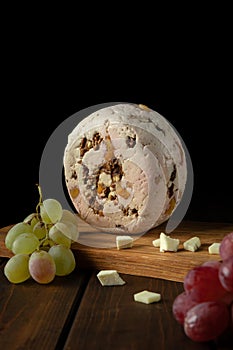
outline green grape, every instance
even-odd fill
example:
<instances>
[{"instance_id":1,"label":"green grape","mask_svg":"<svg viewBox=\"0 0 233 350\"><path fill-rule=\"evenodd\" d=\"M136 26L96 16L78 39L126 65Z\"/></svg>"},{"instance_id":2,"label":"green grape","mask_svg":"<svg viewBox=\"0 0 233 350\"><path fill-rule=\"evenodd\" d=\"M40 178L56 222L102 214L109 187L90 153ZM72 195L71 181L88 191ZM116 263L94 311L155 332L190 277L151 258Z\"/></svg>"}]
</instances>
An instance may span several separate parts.
<instances>
[{"instance_id":1,"label":"green grape","mask_svg":"<svg viewBox=\"0 0 233 350\"><path fill-rule=\"evenodd\" d=\"M10 258L7 262L4 268L4 273L7 278L11 283L15 283L15 284L23 282L30 278L29 268L28 263L29 265L29 255L25 254L17 254Z\"/></svg>"},{"instance_id":2,"label":"green grape","mask_svg":"<svg viewBox=\"0 0 233 350\"><path fill-rule=\"evenodd\" d=\"M78 227L79 224L78 220L78 216L72 212L66 209L63 209L62 214L62 216L60 222L64 222L63 221L67 222L67 221L72 223L73 224Z\"/></svg>"},{"instance_id":3,"label":"green grape","mask_svg":"<svg viewBox=\"0 0 233 350\"><path fill-rule=\"evenodd\" d=\"M39 218L38 214L34 213L30 214L22 221L25 223L29 224L32 228L33 229L35 225L39 222Z\"/></svg>"},{"instance_id":4,"label":"green grape","mask_svg":"<svg viewBox=\"0 0 233 350\"><path fill-rule=\"evenodd\" d=\"M20 234L24 233L28 233L32 232L32 227L28 224L24 222L20 222L16 224L7 232L5 239L5 244L7 248L11 250L12 246L12 245L14 241Z\"/></svg>"},{"instance_id":5,"label":"green grape","mask_svg":"<svg viewBox=\"0 0 233 350\"><path fill-rule=\"evenodd\" d=\"M71 222L67 221L60 221L55 224L55 227L60 231L67 237L71 240L74 241L78 241L79 235L79 233L77 225L76 225Z\"/></svg>"},{"instance_id":6,"label":"green grape","mask_svg":"<svg viewBox=\"0 0 233 350\"><path fill-rule=\"evenodd\" d=\"M42 241L41 246L40 244L41 249L48 251L50 247L56 244L53 240L49 239L46 239Z\"/></svg>"},{"instance_id":7,"label":"green grape","mask_svg":"<svg viewBox=\"0 0 233 350\"><path fill-rule=\"evenodd\" d=\"M33 228L33 235L34 233L39 240L45 238L47 232L45 223L41 221L38 221Z\"/></svg>"},{"instance_id":8,"label":"green grape","mask_svg":"<svg viewBox=\"0 0 233 350\"><path fill-rule=\"evenodd\" d=\"M69 248L70 248L71 244L71 239L63 234L62 231L61 231L57 228L56 224L50 228L49 233L49 238L52 240L57 244L62 244Z\"/></svg>"},{"instance_id":9,"label":"green grape","mask_svg":"<svg viewBox=\"0 0 233 350\"><path fill-rule=\"evenodd\" d=\"M71 249L68 248L63 245L55 245L50 248L48 252L53 258L55 262L56 266L56 275L59 276L64 276L69 274L75 269L76 265L76 263L74 255Z\"/></svg>"},{"instance_id":10,"label":"green grape","mask_svg":"<svg viewBox=\"0 0 233 350\"><path fill-rule=\"evenodd\" d=\"M43 222L47 224L55 223L61 219L62 215L62 207L60 203L60 202L55 199L45 199L40 206L40 214Z\"/></svg>"},{"instance_id":11,"label":"green grape","mask_svg":"<svg viewBox=\"0 0 233 350\"><path fill-rule=\"evenodd\" d=\"M30 254L36 250L39 246L39 239L32 233L22 233L15 239L12 245L12 252L15 254Z\"/></svg>"},{"instance_id":12,"label":"green grape","mask_svg":"<svg viewBox=\"0 0 233 350\"><path fill-rule=\"evenodd\" d=\"M43 250L39 250L41 251L36 251L32 253L29 259L29 271L32 278L37 282L41 284L47 284L51 282L52 282L55 277L56 271L56 267L55 262L52 256L47 252Z\"/></svg>"}]
</instances>

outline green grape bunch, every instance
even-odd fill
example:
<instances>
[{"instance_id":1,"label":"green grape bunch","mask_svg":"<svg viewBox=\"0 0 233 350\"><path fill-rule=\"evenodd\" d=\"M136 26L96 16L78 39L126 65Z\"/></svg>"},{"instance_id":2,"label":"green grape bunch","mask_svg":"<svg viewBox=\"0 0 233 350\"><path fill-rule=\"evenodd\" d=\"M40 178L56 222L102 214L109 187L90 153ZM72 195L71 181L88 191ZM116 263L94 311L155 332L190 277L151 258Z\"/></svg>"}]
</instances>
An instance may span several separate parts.
<instances>
[{"instance_id":1,"label":"green grape bunch","mask_svg":"<svg viewBox=\"0 0 233 350\"><path fill-rule=\"evenodd\" d=\"M79 237L78 222L77 215L67 209L63 209L61 204L58 200L51 198L42 200L42 193L41 188L38 184L39 200L34 213L29 214L22 222L17 223L10 228L5 237L5 246L14 254L7 262L4 268L4 274L10 282L16 284L21 283L31 278L41 284L47 284L53 281L56 276L65 276L71 273L76 268L76 261L71 247L73 242L77 242Z\"/></svg>"}]
</instances>

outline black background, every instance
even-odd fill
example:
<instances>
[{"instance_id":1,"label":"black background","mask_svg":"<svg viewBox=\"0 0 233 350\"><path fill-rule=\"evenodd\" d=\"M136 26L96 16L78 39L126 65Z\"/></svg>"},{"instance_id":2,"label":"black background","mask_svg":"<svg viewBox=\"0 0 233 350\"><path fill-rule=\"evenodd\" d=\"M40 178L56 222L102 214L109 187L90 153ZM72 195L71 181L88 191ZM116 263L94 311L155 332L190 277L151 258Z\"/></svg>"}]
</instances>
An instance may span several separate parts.
<instances>
[{"instance_id":1,"label":"black background","mask_svg":"<svg viewBox=\"0 0 233 350\"><path fill-rule=\"evenodd\" d=\"M232 157L233 143L231 122L232 116L232 56L229 35L230 26L227 17L227 11L221 14L223 22L216 20L217 10L214 17L210 16L208 11L190 18L188 14L182 22L178 19L171 23L169 18L156 27L155 17L149 17L145 24L134 20L136 16L121 18L116 22L108 16L104 16L89 29L85 26L77 26L80 15L73 21L74 27L64 34L65 27L60 16L51 26L51 17L35 20L32 15L27 22L22 21L9 33L11 22L5 26L2 58L3 62L1 72L2 97L1 112L1 207L0 224L3 226L20 221L35 209L38 199L37 183L40 159L47 140L58 125L77 111L96 104L111 102L125 102L142 103L159 112L173 124L183 139L189 151L192 161L194 173L194 187L193 196L185 218L191 220L233 222L233 194ZM138 20L139 13L135 13Z\"/></svg>"}]
</instances>

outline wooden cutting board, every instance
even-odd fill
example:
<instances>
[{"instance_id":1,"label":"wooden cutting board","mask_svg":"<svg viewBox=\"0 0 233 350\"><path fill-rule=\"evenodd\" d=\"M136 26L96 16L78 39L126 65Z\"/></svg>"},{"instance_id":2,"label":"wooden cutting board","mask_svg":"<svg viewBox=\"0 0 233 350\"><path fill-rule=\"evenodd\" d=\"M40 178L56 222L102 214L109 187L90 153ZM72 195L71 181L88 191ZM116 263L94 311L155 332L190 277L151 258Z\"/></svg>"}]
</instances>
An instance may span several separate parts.
<instances>
[{"instance_id":1,"label":"wooden cutting board","mask_svg":"<svg viewBox=\"0 0 233 350\"><path fill-rule=\"evenodd\" d=\"M121 273L158 278L175 281L183 282L184 277L189 270L195 266L199 265L208 260L220 260L220 255L209 255L208 248L213 242L220 242L225 235L233 231L233 224L229 223L221 223L195 222L183 221L173 232L169 234L172 238L177 238L181 241L177 252L160 252L159 248L155 248L152 243L154 239L159 238L160 233L164 232L165 226L161 225L156 228L151 230L142 236L134 240L132 248L117 250L115 243L116 235L105 233L101 233L86 223L79 219L79 225L80 237L78 243L73 243L72 248L75 254L78 266L82 268L99 270L106 269L114 269ZM196 235L200 238L202 245L196 252L184 251L182 242ZM0 257L9 257L13 255L5 246L4 241L6 233L12 225L0 229Z\"/></svg>"}]
</instances>

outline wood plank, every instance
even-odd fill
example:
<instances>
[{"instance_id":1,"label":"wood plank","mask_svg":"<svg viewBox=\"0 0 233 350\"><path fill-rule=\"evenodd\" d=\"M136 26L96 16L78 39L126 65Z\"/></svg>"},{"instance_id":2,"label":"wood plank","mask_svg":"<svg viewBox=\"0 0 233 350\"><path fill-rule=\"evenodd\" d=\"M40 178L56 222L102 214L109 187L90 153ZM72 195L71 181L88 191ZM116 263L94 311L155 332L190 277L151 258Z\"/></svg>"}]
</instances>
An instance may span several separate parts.
<instances>
[{"instance_id":1,"label":"wood plank","mask_svg":"<svg viewBox=\"0 0 233 350\"><path fill-rule=\"evenodd\" d=\"M50 350L63 348L63 342L69 330L71 322L90 275L77 269L67 277L56 277L52 283L45 285L40 285L31 279L21 284L16 285L9 283L3 273L3 266L1 266L0 273L0 284L1 288L0 307L0 348L14 350L19 349L30 350L32 349L37 350L46 349Z\"/></svg>"},{"instance_id":2,"label":"wood plank","mask_svg":"<svg viewBox=\"0 0 233 350\"><path fill-rule=\"evenodd\" d=\"M13 253L7 249L4 242L5 238L6 235L9 230L13 225L10 225L0 229L0 257L9 257L13 256Z\"/></svg>"},{"instance_id":3,"label":"wood plank","mask_svg":"<svg viewBox=\"0 0 233 350\"><path fill-rule=\"evenodd\" d=\"M135 275L159 278L169 280L182 282L185 275L190 269L208 260L220 260L219 255L210 255L208 252L208 246L214 242L220 242L225 235L233 230L233 224L229 223L221 223L195 222L183 221L169 236L180 239L180 244L178 252L174 253L169 252L163 253L152 245L152 240L159 237L160 232L164 230L163 225L151 230L139 238L134 241L134 245L131 249L117 250L115 243L116 235L107 233L99 232L88 224L79 219L80 238L78 243L73 243L73 250L76 256L78 263L81 268L91 268L96 270L117 268L118 272ZM196 235L201 239L202 245L198 251L194 252L185 251L182 245L184 241ZM4 246L4 238L9 226L0 230L0 256L8 256L11 254ZM110 248L102 248L107 245Z\"/></svg>"},{"instance_id":4,"label":"wood plank","mask_svg":"<svg viewBox=\"0 0 233 350\"><path fill-rule=\"evenodd\" d=\"M198 350L213 349L212 343L197 343L192 341L184 334L183 329L174 318L172 312L172 305L174 298L184 289L181 283L157 279L121 274L121 277L126 281L126 285L120 286L102 287L97 278L94 272L87 287L76 317L63 350L82 349L94 350L99 349L123 350L160 349L178 350L176 349L191 350ZM160 302L147 305L133 301L133 294L144 290L149 290L161 293L162 298ZM229 342L224 349L230 349Z\"/></svg>"},{"instance_id":5,"label":"wood plank","mask_svg":"<svg viewBox=\"0 0 233 350\"><path fill-rule=\"evenodd\" d=\"M180 239L180 244L178 252L174 253L169 252L163 253L152 245L152 241L157 238L164 229L163 225L151 230L141 237L135 240L132 249L117 250L116 247L110 248L104 248L88 247L88 241L94 242L95 232L83 222L80 222L81 241L87 244L74 243L73 248L79 262L80 266L85 268L87 266L97 270L114 268L119 272L133 275L160 278L173 281L182 282L186 273L195 266L199 265L208 260L220 260L219 255L210 255L208 252L208 246L214 242L220 242L225 235L233 230L233 224L225 223L190 222L183 221L169 236ZM202 245L198 251L194 252L185 251L182 245L184 241L196 235L201 239ZM111 242L115 240L115 235L109 238ZM102 234L105 241L107 240L106 234Z\"/></svg>"}]
</instances>

